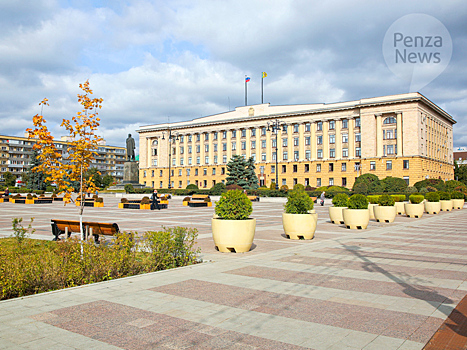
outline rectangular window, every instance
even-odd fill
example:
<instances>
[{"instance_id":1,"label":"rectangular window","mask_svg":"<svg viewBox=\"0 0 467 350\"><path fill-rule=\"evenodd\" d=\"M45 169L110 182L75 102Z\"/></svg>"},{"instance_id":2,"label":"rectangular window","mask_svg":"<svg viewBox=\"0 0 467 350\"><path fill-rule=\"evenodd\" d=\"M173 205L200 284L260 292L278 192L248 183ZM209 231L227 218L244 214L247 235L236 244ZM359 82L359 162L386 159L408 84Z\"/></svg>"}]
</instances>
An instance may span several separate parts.
<instances>
[{"instance_id":1,"label":"rectangular window","mask_svg":"<svg viewBox=\"0 0 467 350\"><path fill-rule=\"evenodd\" d=\"M288 139L286 138L282 139L282 141L283 147L287 147L288 143Z\"/></svg>"},{"instance_id":2,"label":"rectangular window","mask_svg":"<svg viewBox=\"0 0 467 350\"><path fill-rule=\"evenodd\" d=\"M256 136L256 129L254 128L252 129L251 130L251 136L254 137Z\"/></svg>"},{"instance_id":3,"label":"rectangular window","mask_svg":"<svg viewBox=\"0 0 467 350\"><path fill-rule=\"evenodd\" d=\"M261 161L265 162L266 160L266 153L262 153L261 156Z\"/></svg>"},{"instance_id":4,"label":"rectangular window","mask_svg":"<svg viewBox=\"0 0 467 350\"><path fill-rule=\"evenodd\" d=\"M341 171L344 172L346 171L346 163L342 163L341 166Z\"/></svg>"},{"instance_id":5,"label":"rectangular window","mask_svg":"<svg viewBox=\"0 0 467 350\"><path fill-rule=\"evenodd\" d=\"M188 153L191 154L192 152L192 146L190 146L192 145L188 146Z\"/></svg>"},{"instance_id":6,"label":"rectangular window","mask_svg":"<svg viewBox=\"0 0 467 350\"><path fill-rule=\"evenodd\" d=\"M205 141L209 141L209 135L207 132L205 135Z\"/></svg>"},{"instance_id":7,"label":"rectangular window","mask_svg":"<svg viewBox=\"0 0 467 350\"><path fill-rule=\"evenodd\" d=\"M310 132L311 128L311 124L310 123L306 123L305 126L305 132Z\"/></svg>"},{"instance_id":8,"label":"rectangular window","mask_svg":"<svg viewBox=\"0 0 467 350\"><path fill-rule=\"evenodd\" d=\"M329 150L330 154L330 158L335 158L335 149L333 148Z\"/></svg>"},{"instance_id":9,"label":"rectangular window","mask_svg":"<svg viewBox=\"0 0 467 350\"><path fill-rule=\"evenodd\" d=\"M212 168L212 175L216 175L216 168Z\"/></svg>"},{"instance_id":10,"label":"rectangular window","mask_svg":"<svg viewBox=\"0 0 467 350\"><path fill-rule=\"evenodd\" d=\"M227 156L225 155L223 155L223 162L224 164L227 163Z\"/></svg>"},{"instance_id":11,"label":"rectangular window","mask_svg":"<svg viewBox=\"0 0 467 350\"><path fill-rule=\"evenodd\" d=\"M294 146L299 146L299 138L297 137L295 137L293 143L294 141Z\"/></svg>"},{"instance_id":12,"label":"rectangular window","mask_svg":"<svg viewBox=\"0 0 467 350\"><path fill-rule=\"evenodd\" d=\"M272 154L272 160L275 161L276 159L276 154L275 150Z\"/></svg>"},{"instance_id":13,"label":"rectangular window","mask_svg":"<svg viewBox=\"0 0 467 350\"><path fill-rule=\"evenodd\" d=\"M179 174L177 175L182 176L182 169L179 169Z\"/></svg>"},{"instance_id":14,"label":"rectangular window","mask_svg":"<svg viewBox=\"0 0 467 350\"><path fill-rule=\"evenodd\" d=\"M207 168L204 168L203 171L203 175L207 175Z\"/></svg>"},{"instance_id":15,"label":"rectangular window","mask_svg":"<svg viewBox=\"0 0 467 350\"><path fill-rule=\"evenodd\" d=\"M305 153L305 158L306 160L310 160L311 158L311 152L310 150L306 150Z\"/></svg>"},{"instance_id":16,"label":"rectangular window","mask_svg":"<svg viewBox=\"0 0 467 350\"><path fill-rule=\"evenodd\" d=\"M196 159L196 164L198 164L199 166L200 162L200 158L199 155Z\"/></svg>"},{"instance_id":17,"label":"rectangular window","mask_svg":"<svg viewBox=\"0 0 467 350\"><path fill-rule=\"evenodd\" d=\"M151 176L154 177L154 170L151 171Z\"/></svg>"},{"instance_id":18,"label":"rectangular window","mask_svg":"<svg viewBox=\"0 0 467 350\"><path fill-rule=\"evenodd\" d=\"M181 143L185 142L184 141L184 136L182 135L179 136L180 142Z\"/></svg>"},{"instance_id":19,"label":"rectangular window","mask_svg":"<svg viewBox=\"0 0 467 350\"><path fill-rule=\"evenodd\" d=\"M261 130L261 135L264 136L266 135L266 127L262 127Z\"/></svg>"},{"instance_id":20,"label":"rectangular window","mask_svg":"<svg viewBox=\"0 0 467 350\"><path fill-rule=\"evenodd\" d=\"M251 156L251 157L255 163L256 161L256 153L252 153Z\"/></svg>"},{"instance_id":21,"label":"rectangular window","mask_svg":"<svg viewBox=\"0 0 467 350\"><path fill-rule=\"evenodd\" d=\"M221 169L221 175L225 175L225 169L223 166Z\"/></svg>"},{"instance_id":22,"label":"rectangular window","mask_svg":"<svg viewBox=\"0 0 467 350\"><path fill-rule=\"evenodd\" d=\"M160 188L164 187L163 186L163 182L161 180L160 182Z\"/></svg>"},{"instance_id":23,"label":"rectangular window","mask_svg":"<svg viewBox=\"0 0 467 350\"><path fill-rule=\"evenodd\" d=\"M266 140L261 140L261 148L266 148Z\"/></svg>"},{"instance_id":24,"label":"rectangular window","mask_svg":"<svg viewBox=\"0 0 467 350\"><path fill-rule=\"evenodd\" d=\"M343 148L342 151L342 157L344 158L348 157L348 148Z\"/></svg>"},{"instance_id":25,"label":"rectangular window","mask_svg":"<svg viewBox=\"0 0 467 350\"><path fill-rule=\"evenodd\" d=\"M347 129L348 127L348 121L347 119L343 119L342 122L342 127L343 129Z\"/></svg>"},{"instance_id":26,"label":"rectangular window","mask_svg":"<svg viewBox=\"0 0 467 350\"><path fill-rule=\"evenodd\" d=\"M322 128L323 124L320 120L320 122L317 122L316 126L317 124L317 131L322 131Z\"/></svg>"},{"instance_id":27,"label":"rectangular window","mask_svg":"<svg viewBox=\"0 0 467 350\"><path fill-rule=\"evenodd\" d=\"M361 149L360 147L356 147L355 152L356 157L361 157Z\"/></svg>"},{"instance_id":28,"label":"rectangular window","mask_svg":"<svg viewBox=\"0 0 467 350\"><path fill-rule=\"evenodd\" d=\"M331 144L335 144L335 134L330 134L329 137L329 143Z\"/></svg>"},{"instance_id":29,"label":"rectangular window","mask_svg":"<svg viewBox=\"0 0 467 350\"><path fill-rule=\"evenodd\" d=\"M392 145L387 145L387 154L389 155L393 155L394 153L394 146Z\"/></svg>"},{"instance_id":30,"label":"rectangular window","mask_svg":"<svg viewBox=\"0 0 467 350\"><path fill-rule=\"evenodd\" d=\"M214 164L217 164L218 162L218 156L216 155L214 155Z\"/></svg>"},{"instance_id":31,"label":"rectangular window","mask_svg":"<svg viewBox=\"0 0 467 350\"><path fill-rule=\"evenodd\" d=\"M392 170L392 161L386 161L386 170Z\"/></svg>"},{"instance_id":32,"label":"rectangular window","mask_svg":"<svg viewBox=\"0 0 467 350\"><path fill-rule=\"evenodd\" d=\"M192 165L192 159L190 156L188 159L188 165Z\"/></svg>"},{"instance_id":33,"label":"rectangular window","mask_svg":"<svg viewBox=\"0 0 467 350\"><path fill-rule=\"evenodd\" d=\"M329 178L329 186L334 186L334 178Z\"/></svg>"},{"instance_id":34,"label":"rectangular window","mask_svg":"<svg viewBox=\"0 0 467 350\"><path fill-rule=\"evenodd\" d=\"M409 187L409 176L404 176L403 178Z\"/></svg>"},{"instance_id":35,"label":"rectangular window","mask_svg":"<svg viewBox=\"0 0 467 350\"><path fill-rule=\"evenodd\" d=\"M213 140L217 140L218 136L218 134L219 133L215 132L213 134Z\"/></svg>"},{"instance_id":36,"label":"rectangular window","mask_svg":"<svg viewBox=\"0 0 467 350\"><path fill-rule=\"evenodd\" d=\"M227 137L227 131L224 131L222 132L223 138L224 139L228 138Z\"/></svg>"},{"instance_id":37,"label":"rectangular window","mask_svg":"<svg viewBox=\"0 0 467 350\"><path fill-rule=\"evenodd\" d=\"M191 169L186 169L186 175L189 176L190 176Z\"/></svg>"},{"instance_id":38,"label":"rectangular window","mask_svg":"<svg viewBox=\"0 0 467 350\"><path fill-rule=\"evenodd\" d=\"M176 158L172 158L172 166L176 166Z\"/></svg>"},{"instance_id":39,"label":"rectangular window","mask_svg":"<svg viewBox=\"0 0 467 350\"><path fill-rule=\"evenodd\" d=\"M161 169L160 172L159 176L162 177L163 176L163 172Z\"/></svg>"},{"instance_id":40,"label":"rectangular window","mask_svg":"<svg viewBox=\"0 0 467 350\"><path fill-rule=\"evenodd\" d=\"M321 178L317 178L316 180L317 182L317 187L321 187Z\"/></svg>"},{"instance_id":41,"label":"rectangular window","mask_svg":"<svg viewBox=\"0 0 467 350\"><path fill-rule=\"evenodd\" d=\"M311 141L311 140L310 136L306 136L305 139L305 145L310 145Z\"/></svg>"},{"instance_id":42,"label":"rectangular window","mask_svg":"<svg viewBox=\"0 0 467 350\"><path fill-rule=\"evenodd\" d=\"M334 168L334 164L332 163L330 163L329 166L329 172L333 172Z\"/></svg>"},{"instance_id":43,"label":"rectangular window","mask_svg":"<svg viewBox=\"0 0 467 350\"><path fill-rule=\"evenodd\" d=\"M196 141L200 141L200 134L196 134Z\"/></svg>"},{"instance_id":44,"label":"rectangular window","mask_svg":"<svg viewBox=\"0 0 467 350\"><path fill-rule=\"evenodd\" d=\"M298 169L298 166L294 164L293 167L293 172L296 173L297 173Z\"/></svg>"},{"instance_id":45,"label":"rectangular window","mask_svg":"<svg viewBox=\"0 0 467 350\"><path fill-rule=\"evenodd\" d=\"M294 133L298 133L299 131L299 125L298 124L294 124L293 128L294 132Z\"/></svg>"},{"instance_id":46,"label":"rectangular window","mask_svg":"<svg viewBox=\"0 0 467 350\"><path fill-rule=\"evenodd\" d=\"M330 122L329 120L329 130L334 130L335 128L335 121L331 120Z\"/></svg>"},{"instance_id":47,"label":"rectangular window","mask_svg":"<svg viewBox=\"0 0 467 350\"><path fill-rule=\"evenodd\" d=\"M200 153L200 145L196 145L196 152L199 153Z\"/></svg>"},{"instance_id":48,"label":"rectangular window","mask_svg":"<svg viewBox=\"0 0 467 350\"><path fill-rule=\"evenodd\" d=\"M376 165L375 161L370 161L370 170L376 170Z\"/></svg>"},{"instance_id":49,"label":"rectangular window","mask_svg":"<svg viewBox=\"0 0 467 350\"><path fill-rule=\"evenodd\" d=\"M277 143L276 144L276 139L272 139L272 147L275 148Z\"/></svg>"},{"instance_id":50,"label":"rectangular window","mask_svg":"<svg viewBox=\"0 0 467 350\"><path fill-rule=\"evenodd\" d=\"M320 145L322 144L323 136L322 135L318 135L317 138L317 144Z\"/></svg>"},{"instance_id":51,"label":"rectangular window","mask_svg":"<svg viewBox=\"0 0 467 350\"><path fill-rule=\"evenodd\" d=\"M299 151L294 151L294 161L298 161L299 159Z\"/></svg>"},{"instance_id":52,"label":"rectangular window","mask_svg":"<svg viewBox=\"0 0 467 350\"><path fill-rule=\"evenodd\" d=\"M207 155L205 158L205 164L209 164L209 158Z\"/></svg>"},{"instance_id":53,"label":"rectangular window","mask_svg":"<svg viewBox=\"0 0 467 350\"><path fill-rule=\"evenodd\" d=\"M359 117L355 119L355 127L358 128L360 127L360 118Z\"/></svg>"},{"instance_id":54,"label":"rectangular window","mask_svg":"<svg viewBox=\"0 0 467 350\"><path fill-rule=\"evenodd\" d=\"M286 179L282 179L282 185L285 186L286 186Z\"/></svg>"},{"instance_id":55,"label":"rectangular window","mask_svg":"<svg viewBox=\"0 0 467 350\"><path fill-rule=\"evenodd\" d=\"M316 167L316 172L321 172L321 164L317 164Z\"/></svg>"},{"instance_id":56,"label":"rectangular window","mask_svg":"<svg viewBox=\"0 0 467 350\"><path fill-rule=\"evenodd\" d=\"M222 143L222 149L223 151L227 151L227 143Z\"/></svg>"},{"instance_id":57,"label":"rectangular window","mask_svg":"<svg viewBox=\"0 0 467 350\"><path fill-rule=\"evenodd\" d=\"M241 135L242 139L244 137L246 137L246 129L242 129L241 131Z\"/></svg>"},{"instance_id":58,"label":"rectangular window","mask_svg":"<svg viewBox=\"0 0 467 350\"><path fill-rule=\"evenodd\" d=\"M232 138L236 138L236 130L232 130L231 132L231 136Z\"/></svg>"},{"instance_id":59,"label":"rectangular window","mask_svg":"<svg viewBox=\"0 0 467 350\"><path fill-rule=\"evenodd\" d=\"M236 142L232 142L232 150L236 150Z\"/></svg>"},{"instance_id":60,"label":"rectangular window","mask_svg":"<svg viewBox=\"0 0 467 350\"><path fill-rule=\"evenodd\" d=\"M305 164L304 167L304 172L309 172L310 167L309 164Z\"/></svg>"},{"instance_id":61,"label":"rectangular window","mask_svg":"<svg viewBox=\"0 0 467 350\"><path fill-rule=\"evenodd\" d=\"M184 147L182 146L180 146L180 154L184 154Z\"/></svg>"},{"instance_id":62,"label":"rectangular window","mask_svg":"<svg viewBox=\"0 0 467 350\"><path fill-rule=\"evenodd\" d=\"M205 147L205 152L209 152L209 144L206 144Z\"/></svg>"},{"instance_id":63,"label":"rectangular window","mask_svg":"<svg viewBox=\"0 0 467 350\"><path fill-rule=\"evenodd\" d=\"M289 152L285 151L283 153L283 160L286 161L288 160L288 153Z\"/></svg>"},{"instance_id":64,"label":"rectangular window","mask_svg":"<svg viewBox=\"0 0 467 350\"><path fill-rule=\"evenodd\" d=\"M251 149L255 149L256 147L256 141L254 140L252 141L251 142Z\"/></svg>"},{"instance_id":65,"label":"rectangular window","mask_svg":"<svg viewBox=\"0 0 467 350\"><path fill-rule=\"evenodd\" d=\"M287 169L286 165L282 165L282 173L286 173L286 169Z\"/></svg>"},{"instance_id":66,"label":"rectangular window","mask_svg":"<svg viewBox=\"0 0 467 350\"><path fill-rule=\"evenodd\" d=\"M195 172L195 176L198 176L198 170L196 167Z\"/></svg>"},{"instance_id":67,"label":"rectangular window","mask_svg":"<svg viewBox=\"0 0 467 350\"><path fill-rule=\"evenodd\" d=\"M241 144L241 148L242 150L246 150L246 141L242 141Z\"/></svg>"},{"instance_id":68,"label":"rectangular window","mask_svg":"<svg viewBox=\"0 0 467 350\"><path fill-rule=\"evenodd\" d=\"M216 142L214 145L213 143L213 151L216 152L218 151L218 147L216 146L218 146Z\"/></svg>"},{"instance_id":69,"label":"rectangular window","mask_svg":"<svg viewBox=\"0 0 467 350\"><path fill-rule=\"evenodd\" d=\"M318 149L317 152L317 157L318 159L322 159L323 157L323 151L322 149Z\"/></svg>"},{"instance_id":70,"label":"rectangular window","mask_svg":"<svg viewBox=\"0 0 467 350\"><path fill-rule=\"evenodd\" d=\"M403 169L409 169L409 160L403 160Z\"/></svg>"},{"instance_id":71,"label":"rectangular window","mask_svg":"<svg viewBox=\"0 0 467 350\"><path fill-rule=\"evenodd\" d=\"M343 177L342 180L342 186L345 187L347 186L347 178Z\"/></svg>"},{"instance_id":72,"label":"rectangular window","mask_svg":"<svg viewBox=\"0 0 467 350\"><path fill-rule=\"evenodd\" d=\"M282 128L282 133L287 133L287 128L288 126L287 125L283 125Z\"/></svg>"},{"instance_id":73,"label":"rectangular window","mask_svg":"<svg viewBox=\"0 0 467 350\"><path fill-rule=\"evenodd\" d=\"M184 164L184 160L182 157L180 160L180 165L183 166Z\"/></svg>"},{"instance_id":74,"label":"rectangular window","mask_svg":"<svg viewBox=\"0 0 467 350\"><path fill-rule=\"evenodd\" d=\"M342 134L342 143L348 143L348 134Z\"/></svg>"},{"instance_id":75,"label":"rectangular window","mask_svg":"<svg viewBox=\"0 0 467 350\"><path fill-rule=\"evenodd\" d=\"M355 142L361 142L361 133L356 133L355 136Z\"/></svg>"},{"instance_id":76,"label":"rectangular window","mask_svg":"<svg viewBox=\"0 0 467 350\"><path fill-rule=\"evenodd\" d=\"M188 142L192 142L192 135L190 135L192 134L188 135Z\"/></svg>"},{"instance_id":77,"label":"rectangular window","mask_svg":"<svg viewBox=\"0 0 467 350\"><path fill-rule=\"evenodd\" d=\"M275 173L275 165L271 165L271 173Z\"/></svg>"}]
</instances>

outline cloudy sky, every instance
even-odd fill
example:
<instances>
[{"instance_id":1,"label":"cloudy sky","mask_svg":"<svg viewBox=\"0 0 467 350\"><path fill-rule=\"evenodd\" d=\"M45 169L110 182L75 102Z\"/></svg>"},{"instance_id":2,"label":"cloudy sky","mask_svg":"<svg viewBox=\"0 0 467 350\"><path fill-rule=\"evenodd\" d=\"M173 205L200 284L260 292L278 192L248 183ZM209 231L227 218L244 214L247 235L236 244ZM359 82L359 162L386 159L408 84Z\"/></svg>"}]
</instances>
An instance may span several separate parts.
<instances>
[{"instance_id":1,"label":"cloudy sky","mask_svg":"<svg viewBox=\"0 0 467 350\"><path fill-rule=\"evenodd\" d=\"M248 104L261 103L260 84L262 71L266 72L264 101L276 105L303 103L328 103L409 92L411 83L390 71L383 55L383 42L386 33L393 23L404 16L417 13L433 16L445 26L452 40L452 56L443 72L427 85L416 89L452 115L457 121L454 134L454 146L467 146L467 6L464 0L383 1L335 0L324 1L250 0L175 0L171 1L141 0L0 0L0 135L23 135L25 128L31 126L32 116L40 112L38 104L46 96L51 104L43 111L54 136L59 137L64 133L58 126L62 118L70 118L79 108L76 98L79 83L89 80L95 96L104 98L100 131L109 144L123 146L127 133L134 134L140 125L171 121L190 120L197 117L219 113L244 104L244 76L250 76ZM447 51L446 40L441 50ZM436 26L434 35L442 31ZM409 18L409 23L419 24Z\"/></svg>"}]
</instances>

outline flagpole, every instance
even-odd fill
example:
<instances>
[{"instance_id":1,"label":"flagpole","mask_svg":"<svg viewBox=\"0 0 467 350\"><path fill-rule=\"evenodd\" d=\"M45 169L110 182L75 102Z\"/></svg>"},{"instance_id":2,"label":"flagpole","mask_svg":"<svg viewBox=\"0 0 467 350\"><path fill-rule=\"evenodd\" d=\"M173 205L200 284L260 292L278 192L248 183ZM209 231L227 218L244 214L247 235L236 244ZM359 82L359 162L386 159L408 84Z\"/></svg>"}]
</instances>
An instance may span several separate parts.
<instances>
[{"instance_id":1,"label":"flagpole","mask_svg":"<svg viewBox=\"0 0 467 350\"><path fill-rule=\"evenodd\" d=\"M262 71L262 73L261 88L261 104L263 104L263 85L264 75Z\"/></svg>"},{"instance_id":2,"label":"flagpole","mask_svg":"<svg viewBox=\"0 0 467 350\"><path fill-rule=\"evenodd\" d=\"M245 75L245 106L247 106L247 75Z\"/></svg>"}]
</instances>

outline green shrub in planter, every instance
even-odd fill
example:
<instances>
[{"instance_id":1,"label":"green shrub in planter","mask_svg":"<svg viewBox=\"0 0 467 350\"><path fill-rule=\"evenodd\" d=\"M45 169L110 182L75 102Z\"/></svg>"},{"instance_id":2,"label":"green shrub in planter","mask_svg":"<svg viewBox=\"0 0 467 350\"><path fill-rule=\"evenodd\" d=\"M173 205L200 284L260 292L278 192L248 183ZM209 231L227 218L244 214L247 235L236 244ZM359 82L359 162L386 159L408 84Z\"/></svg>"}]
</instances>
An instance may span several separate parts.
<instances>
[{"instance_id":1,"label":"green shrub in planter","mask_svg":"<svg viewBox=\"0 0 467 350\"><path fill-rule=\"evenodd\" d=\"M310 197L305 191L303 185L295 185L294 189L288 193L288 197L287 202L285 205L285 212L289 214L307 214L309 210L313 210L313 201Z\"/></svg>"},{"instance_id":2,"label":"green shrub in planter","mask_svg":"<svg viewBox=\"0 0 467 350\"><path fill-rule=\"evenodd\" d=\"M406 197L405 195L391 195L391 196L394 200L396 202L401 202L405 201Z\"/></svg>"},{"instance_id":3,"label":"green shrub in planter","mask_svg":"<svg viewBox=\"0 0 467 350\"><path fill-rule=\"evenodd\" d=\"M387 195L381 195L378 200L378 204L381 206L394 206L395 202L395 201L391 196Z\"/></svg>"},{"instance_id":4,"label":"green shrub in planter","mask_svg":"<svg viewBox=\"0 0 467 350\"><path fill-rule=\"evenodd\" d=\"M450 194L446 192L442 191L439 191L438 193L441 201L442 200L450 200L451 198Z\"/></svg>"},{"instance_id":5,"label":"green shrub in planter","mask_svg":"<svg viewBox=\"0 0 467 350\"><path fill-rule=\"evenodd\" d=\"M378 204L378 203L380 196L381 195L368 195L367 198L369 202L369 203L374 204Z\"/></svg>"},{"instance_id":6,"label":"green shrub in planter","mask_svg":"<svg viewBox=\"0 0 467 350\"><path fill-rule=\"evenodd\" d=\"M27 193L26 199L31 200L33 199L33 196L30 192L28 195Z\"/></svg>"},{"instance_id":7,"label":"green shrub in planter","mask_svg":"<svg viewBox=\"0 0 467 350\"><path fill-rule=\"evenodd\" d=\"M211 198L210 197L206 197L202 200L205 202L211 202Z\"/></svg>"},{"instance_id":8,"label":"green shrub in planter","mask_svg":"<svg viewBox=\"0 0 467 350\"><path fill-rule=\"evenodd\" d=\"M101 197L97 197L96 199L95 197L95 202L98 203L103 203L103 198Z\"/></svg>"},{"instance_id":9,"label":"green shrub in planter","mask_svg":"<svg viewBox=\"0 0 467 350\"><path fill-rule=\"evenodd\" d=\"M451 191L450 197L451 195L451 199L464 199L464 194L461 192L457 191L453 191L452 193Z\"/></svg>"},{"instance_id":10,"label":"green shrub in planter","mask_svg":"<svg viewBox=\"0 0 467 350\"><path fill-rule=\"evenodd\" d=\"M128 203L128 199L126 198L121 198L120 202L123 203Z\"/></svg>"},{"instance_id":11,"label":"green shrub in planter","mask_svg":"<svg viewBox=\"0 0 467 350\"><path fill-rule=\"evenodd\" d=\"M429 202L439 202L440 198L438 192L428 192L425 196L426 200Z\"/></svg>"},{"instance_id":12,"label":"green shrub in planter","mask_svg":"<svg viewBox=\"0 0 467 350\"><path fill-rule=\"evenodd\" d=\"M144 196L141 201L140 204L150 204L150 199L148 198L150 197Z\"/></svg>"},{"instance_id":13,"label":"green shrub in planter","mask_svg":"<svg viewBox=\"0 0 467 350\"><path fill-rule=\"evenodd\" d=\"M418 204L424 201L424 197L425 196L417 194L413 194L409 196L410 203L414 204Z\"/></svg>"},{"instance_id":14,"label":"green shrub in planter","mask_svg":"<svg viewBox=\"0 0 467 350\"><path fill-rule=\"evenodd\" d=\"M367 197L361 194L354 194L348 199L347 204L348 209L368 209L368 205L369 203Z\"/></svg>"},{"instance_id":15,"label":"green shrub in planter","mask_svg":"<svg viewBox=\"0 0 467 350\"><path fill-rule=\"evenodd\" d=\"M232 190L225 192L221 195L220 200L216 203L215 212L221 219L232 220L246 220L252 212L252 204L250 199L240 190Z\"/></svg>"},{"instance_id":16,"label":"green shrub in planter","mask_svg":"<svg viewBox=\"0 0 467 350\"><path fill-rule=\"evenodd\" d=\"M188 202L192 199L191 198L187 196L188 197L184 197L182 201L183 202Z\"/></svg>"},{"instance_id":17,"label":"green shrub in planter","mask_svg":"<svg viewBox=\"0 0 467 350\"><path fill-rule=\"evenodd\" d=\"M339 193L335 195L332 200L332 204L336 207L347 207L347 202L349 198L347 194L343 193Z\"/></svg>"}]
</instances>

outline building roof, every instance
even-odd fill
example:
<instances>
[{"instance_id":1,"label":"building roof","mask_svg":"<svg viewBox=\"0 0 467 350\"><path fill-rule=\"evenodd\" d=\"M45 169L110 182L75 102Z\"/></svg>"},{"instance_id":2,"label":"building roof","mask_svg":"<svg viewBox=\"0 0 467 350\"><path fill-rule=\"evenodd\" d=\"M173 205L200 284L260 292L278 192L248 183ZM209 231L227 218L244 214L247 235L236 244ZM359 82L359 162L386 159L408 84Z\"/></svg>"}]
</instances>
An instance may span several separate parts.
<instances>
[{"instance_id":1,"label":"building roof","mask_svg":"<svg viewBox=\"0 0 467 350\"><path fill-rule=\"evenodd\" d=\"M407 93L405 94L392 95L380 97L368 98L352 101L332 103L328 104L324 103L312 104L288 105L273 106L268 103L255 105L236 107L235 110L213 115L198 118L191 120L172 123L155 124L151 125L141 126L137 132L140 133L168 129L166 128L176 129L206 125L211 124L220 124L246 120L265 119L277 117L285 117L320 113L334 111L350 110L358 108L405 102L420 101L424 103L433 109L454 124L456 121L446 112L428 99L420 93ZM254 115L249 115L252 108Z\"/></svg>"}]
</instances>

